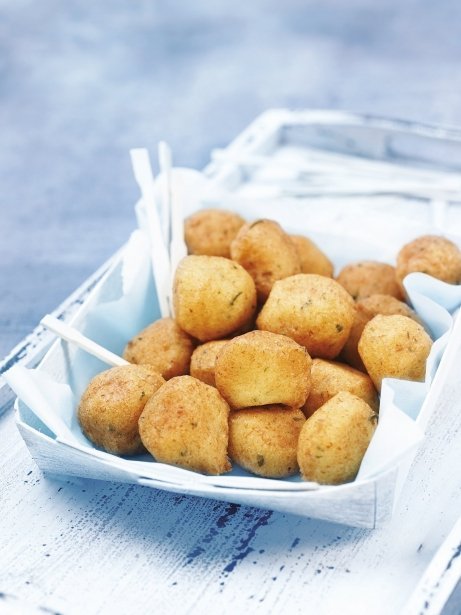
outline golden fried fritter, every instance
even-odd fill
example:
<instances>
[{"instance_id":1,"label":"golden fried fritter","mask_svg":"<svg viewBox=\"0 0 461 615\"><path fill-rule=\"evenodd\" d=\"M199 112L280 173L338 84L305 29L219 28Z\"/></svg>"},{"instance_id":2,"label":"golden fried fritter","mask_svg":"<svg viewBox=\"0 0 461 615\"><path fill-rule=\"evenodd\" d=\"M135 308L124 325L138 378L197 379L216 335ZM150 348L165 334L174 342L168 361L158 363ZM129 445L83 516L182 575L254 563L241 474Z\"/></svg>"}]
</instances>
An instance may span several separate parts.
<instances>
[{"instance_id":1,"label":"golden fried fritter","mask_svg":"<svg viewBox=\"0 0 461 615\"><path fill-rule=\"evenodd\" d=\"M287 337L263 331L254 331L230 340L220 352L217 358L215 372L216 387L233 408L239 408L272 404L284 404L298 408L304 405L310 386L310 376L311 358L305 349Z\"/></svg>"},{"instance_id":2,"label":"golden fried fritter","mask_svg":"<svg viewBox=\"0 0 461 615\"><path fill-rule=\"evenodd\" d=\"M332 263L325 253L312 241L305 236L297 235L290 235L291 239L297 248L301 263L301 273L312 273L329 277L333 277L334 268Z\"/></svg>"},{"instance_id":3,"label":"golden fried fritter","mask_svg":"<svg viewBox=\"0 0 461 615\"><path fill-rule=\"evenodd\" d=\"M359 397L365 401L373 410L378 411L379 403L377 393L372 381L368 375L349 366L342 363L314 358L311 370L311 390L303 410L304 414L309 417L320 407L339 392L346 391Z\"/></svg>"},{"instance_id":4,"label":"golden fried fritter","mask_svg":"<svg viewBox=\"0 0 461 615\"><path fill-rule=\"evenodd\" d=\"M275 281L282 279L301 272L301 263L297 248L278 223L271 220L262 219L243 226L231 244L231 258L242 265L250 274L255 282L259 302L265 301Z\"/></svg>"},{"instance_id":5,"label":"golden fried fritter","mask_svg":"<svg viewBox=\"0 0 461 615\"><path fill-rule=\"evenodd\" d=\"M417 322L420 322L415 312L405 303L389 295L376 294L360 300L356 301L356 310L353 323L349 337L341 352L340 358L353 367L360 370L365 371L365 368L358 352L358 343L362 334L364 327L372 318L378 314L387 315L399 314L411 318Z\"/></svg>"},{"instance_id":6,"label":"golden fried fritter","mask_svg":"<svg viewBox=\"0 0 461 615\"><path fill-rule=\"evenodd\" d=\"M146 365L129 365L118 367L114 367L98 374L91 380L80 401L78 412L78 419L84 433L93 443L111 453L122 455L136 454L143 451L138 429L138 420L147 401L165 382L161 376L153 367Z\"/></svg>"},{"instance_id":7,"label":"golden fried fritter","mask_svg":"<svg viewBox=\"0 0 461 615\"><path fill-rule=\"evenodd\" d=\"M182 259L177 268L174 280L174 310L178 325L186 332L203 342L222 338L245 326L252 318L256 308L256 289L252 278L239 264L222 257L190 255Z\"/></svg>"},{"instance_id":8,"label":"golden fried fritter","mask_svg":"<svg viewBox=\"0 0 461 615\"><path fill-rule=\"evenodd\" d=\"M396 272L394 267L385 263L373 261L363 261L351 264L344 267L337 276L337 281L347 290L354 300L362 299L371 295L379 294L390 295L398 299L403 299L403 295L400 287L396 279Z\"/></svg>"},{"instance_id":9,"label":"golden fried fritter","mask_svg":"<svg viewBox=\"0 0 461 615\"><path fill-rule=\"evenodd\" d=\"M298 274L275 283L270 295L257 318L257 325L259 329L285 335L293 339L306 348L311 356L332 359L338 355L349 336L353 321L355 309L353 300L344 288L332 279L314 274Z\"/></svg>"},{"instance_id":10,"label":"golden fried fritter","mask_svg":"<svg viewBox=\"0 0 461 615\"><path fill-rule=\"evenodd\" d=\"M404 246L400 251L397 257L396 277L403 290L403 280L408 273L417 272L425 273L448 283L457 284L461 283L461 252L458 246L451 241L441 236L428 235L417 238Z\"/></svg>"},{"instance_id":11,"label":"golden fried fritter","mask_svg":"<svg viewBox=\"0 0 461 615\"><path fill-rule=\"evenodd\" d=\"M230 257L230 244L246 221L237 214L226 210L216 209L205 209L196 212L186 219L184 228L185 232L185 239L189 254Z\"/></svg>"},{"instance_id":12,"label":"golden fried fritter","mask_svg":"<svg viewBox=\"0 0 461 615\"><path fill-rule=\"evenodd\" d=\"M126 360L135 364L150 364L167 380L175 376L183 375L188 373L191 358L194 347L192 338L179 327L173 318L162 318L141 331L128 342L123 355Z\"/></svg>"},{"instance_id":13,"label":"golden fried fritter","mask_svg":"<svg viewBox=\"0 0 461 615\"><path fill-rule=\"evenodd\" d=\"M260 476L274 478L286 477L297 473L299 469L297 458L297 448L299 435L306 418L300 410L278 405L263 406L231 411L229 426L229 455L234 462L251 472Z\"/></svg>"},{"instance_id":14,"label":"golden fried fritter","mask_svg":"<svg viewBox=\"0 0 461 615\"><path fill-rule=\"evenodd\" d=\"M304 424L299 437L297 457L303 479L320 483L334 485L352 481L356 476L365 453L376 427L377 416L366 402L349 392L339 392L317 410Z\"/></svg>"},{"instance_id":15,"label":"golden fried fritter","mask_svg":"<svg viewBox=\"0 0 461 615\"><path fill-rule=\"evenodd\" d=\"M381 387L382 379L386 377L417 381L423 381L425 376L426 361L431 349L432 343L431 339L422 326L408 317L399 315L378 315L366 324L358 345L358 350L367 371L379 391Z\"/></svg>"},{"instance_id":16,"label":"golden fried fritter","mask_svg":"<svg viewBox=\"0 0 461 615\"><path fill-rule=\"evenodd\" d=\"M147 403L139 419L139 432L144 445L157 461L208 474L217 475L228 471L232 468L227 457L228 437L228 424L229 406L214 387L209 386L190 376L180 376L171 379Z\"/></svg>"},{"instance_id":17,"label":"golden fried fritter","mask_svg":"<svg viewBox=\"0 0 461 615\"><path fill-rule=\"evenodd\" d=\"M211 386L216 386L215 381L215 365L218 354L228 341L229 340L218 340L208 342L197 347L193 353L190 366L190 375Z\"/></svg>"}]
</instances>

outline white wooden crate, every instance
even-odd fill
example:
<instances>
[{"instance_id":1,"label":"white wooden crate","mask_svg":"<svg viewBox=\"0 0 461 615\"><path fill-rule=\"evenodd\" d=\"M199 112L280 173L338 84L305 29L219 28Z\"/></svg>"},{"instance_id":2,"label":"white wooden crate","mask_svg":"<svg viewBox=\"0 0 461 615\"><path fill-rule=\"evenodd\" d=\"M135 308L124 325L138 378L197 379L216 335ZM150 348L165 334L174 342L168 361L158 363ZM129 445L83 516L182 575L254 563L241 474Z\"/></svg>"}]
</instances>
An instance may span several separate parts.
<instances>
[{"instance_id":1,"label":"white wooden crate","mask_svg":"<svg viewBox=\"0 0 461 615\"><path fill-rule=\"evenodd\" d=\"M443 232L460 242L453 230L460 229L461 223L458 170L461 165L461 134L402 123L377 120L337 113L273 111L263 115L224 151L215 153L215 160L204 172L214 186L216 196L209 196L204 205L230 207L250 218L275 216L287 230L305 232L327 248L337 267L357 258L377 258L390 261L404 241L429 231ZM293 483L292 492L277 490L268 478L266 487L260 488L261 479L254 479L254 487L245 479L242 483L205 478L189 472L166 469L159 464L123 460L98 452L87 446L73 446L57 440L23 403L19 403L17 413L18 425L24 439L40 468L50 474L88 477L137 483L174 492L188 493L288 512L369 528L380 526L390 518L397 501L393 494L401 487L413 455L372 478L337 487L322 487L315 491L302 491L302 484ZM461 327L458 318L444 357L424 403L419 421L426 430L426 439L431 439L434 411L444 394L444 387L453 375L453 359L459 348ZM60 382L73 382L76 362L84 360L79 352L58 341L39 367ZM117 294L121 267L116 262L79 311L73 322L84 329L91 309ZM361 175L354 186L344 186L344 169ZM97 372L102 366L85 358L87 374ZM112 350L119 353L127 339L115 340ZM142 317L154 320L156 305ZM459 429L459 418L453 415L451 426ZM148 321L133 323L134 331ZM74 383L74 390L81 390L81 383ZM459 445L459 439L449 446Z\"/></svg>"}]
</instances>

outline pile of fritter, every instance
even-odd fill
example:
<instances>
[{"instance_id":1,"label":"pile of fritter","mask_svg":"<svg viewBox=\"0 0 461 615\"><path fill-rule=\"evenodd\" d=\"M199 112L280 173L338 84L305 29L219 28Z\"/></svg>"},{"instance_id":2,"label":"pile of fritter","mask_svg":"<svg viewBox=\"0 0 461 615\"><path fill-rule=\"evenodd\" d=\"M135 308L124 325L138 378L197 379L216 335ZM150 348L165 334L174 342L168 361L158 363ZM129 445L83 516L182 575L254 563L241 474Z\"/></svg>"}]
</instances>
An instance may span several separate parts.
<instances>
[{"instance_id":1,"label":"pile of fritter","mask_svg":"<svg viewBox=\"0 0 461 615\"><path fill-rule=\"evenodd\" d=\"M440 236L422 236L401 248L394 267L388 263L365 261L348 264L335 277L332 261L310 238L286 233L275 220L260 219L247 224L239 215L223 210L201 210L185 221L185 238L189 253L180 263L174 277L173 298L175 318L163 318L153 323L128 342L123 356L132 364L102 372L91 381L79 404L78 417L84 433L94 444L116 455L130 455L147 451L158 461L209 474L229 472L232 462L262 477L281 478L300 473L303 479L325 484L340 484L354 479L378 422L379 394L383 377L422 381L433 341L406 300L403 278L410 272L421 271L452 284L461 283L461 252L454 243Z\"/></svg>"}]
</instances>

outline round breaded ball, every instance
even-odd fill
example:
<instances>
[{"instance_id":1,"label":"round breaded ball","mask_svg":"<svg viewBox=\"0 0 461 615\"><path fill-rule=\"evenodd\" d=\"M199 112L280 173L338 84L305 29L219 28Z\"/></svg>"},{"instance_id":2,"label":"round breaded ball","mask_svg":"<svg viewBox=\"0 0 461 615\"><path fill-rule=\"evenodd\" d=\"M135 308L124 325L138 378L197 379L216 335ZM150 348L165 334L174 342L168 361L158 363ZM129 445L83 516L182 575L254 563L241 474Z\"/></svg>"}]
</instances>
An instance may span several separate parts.
<instances>
[{"instance_id":1,"label":"round breaded ball","mask_svg":"<svg viewBox=\"0 0 461 615\"><path fill-rule=\"evenodd\" d=\"M175 273L173 295L174 311L178 325L190 335L203 342L222 338L245 326L253 317L256 307L256 289L252 278L239 264L222 257L190 255L181 260Z\"/></svg>"},{"instance_id":2,"label":"round breaded ball","mask_svg":"<svg viewBox=\"0 0 461 615\"><path fill-rule=\"evenodd\" d=\"M190 375L211 386L216 386L215 381L215 368L217 356L221 350L229 340L217 340L208 342L197 347L193 352L190 367Z\"/></svg>"},{"instance_id":3,"label":"round breaded ball","mask_svg":"<svg viewBox=\"0 0 461 615\"><path fill-rule=\"evenodd\" d=\"M396 279L396 271L394 267L385 263L373 261L363 261L347 265L341 270L336 279L349 293L354 300L362 299L371 295L378 294L390 295L398 299L403 299L403 295L399 284Z\"/></svg>"},{"instance_id":4,"label":"round breaded ball","mask_svg":"<svg viewBox=\"0 0 461 615\"><path fill-rule=\"evenodd\" d=\"M396 277L403 290L403 280L408 273L417 272L425 273L445 282L458 285L461 281L461 252L458 246L451 241L441 236L429 235L425 235L417 238L404 246L398 254L397 258Z\"/></svg>"},{"instance_id":5,"label":"round breaded ball","mask_svg":"<svg viewBox=\"0 0 461 615\"><path fill-rule=\"evenodd\" d=\"M305 418L301 410L276 405L261 407L254 407L231 411L229 425L229 454L232 461L249 471L257 475L270 478L282 478L296 474L299 470L297 459L297 452L298 440Z\"/></svg>"},{"instance_id":6,"label":"round breaded ball","mask_svg":"<svg viewBox=\"0 0 461 615\"><path fill-rule=\"evenodd\" d=\"M366 324L358 345L358 350L367 371L379 391L381 387L382 379L388 377L416 381L423 381L425 376L426 361L432 347L432 340L421 325L406 316L396 315L383 316L379 314Z\"/></svg>"},{"instance_id":7,"label":"round breaded ball","mask_svg":"<svg viewBox=\"0 0 461 615\"><path fill-rule=\"evenodd\" d=\"M297 248L300 259L301 267L301 273L312 273L329 277L333 277L334 268L333 264L323 251L312 241L305 236L297 235L290 235L291 239Z\"/></svg>"},{"instance_id":8,"label":"round breaded ball","mask_svg":"<svg viewBox=\"0 0 461 615\"><path fill-rule=\"evenodd\" d=\"M373 410L378 411L379 405L378 395L372 381L368 375L349 366L339 362L328 361L321 359L314 359L312 364L311 373L311 389L303 411L306 417L310 416L320 407L339 392L344 391L351 393L364 400Z\"/></svg>"},{"instance_id":9,"label":"round breaded ball","mask_svg":"<svg viewBox=\"0 0 461 615\"><path fill-rule=\"evenodd\" d=\"M140 332L130 340L125 348L123 355L126 360L135 364L146 364L151 365L167 380L175 376L183 375L189 373L189 367L194 345L191 337L180 328L173 318L163 318L153 323Z\"/></svg>"},{"instance_id":10,"label":"round breaded ball","mask_svg":"<svg viewBox=\"0 0 461 615\"><path fill-rule=\"evenodd\" d=\"M332 279L314 274L300 274L275 283L270 295L257 318L258 329L285 335L304 346L312 357L332 359L338 355L349 336L353 321L355 309L354 301L341 285Z\"/></svg>"},{"instance_id":11,"label":"round breaded ball","mask_svg":"<svg viewBox=\"0 0 461 615\"><path fill-rule=\"evenodd\" d=\"M317 410L304 424L299 437L297 457L303 479L320 483L334 485L352 481L356 476L363 458L376 428L377 416L366 402L362 399L348 392L339 392Z\"/></svg>"},{"instance_id":12,"label":"round breaded ball","mask_svg":"<svg viewBox=\"0 0 461 615\"><path fill-rule=\"evenodd\" d=\"M276 221L263 219L243 226L231 244L231 258L245 268L253 278L256 286L259 302L265 301L273 285L276 281L301 272L300 258L296 247L290 238Z\"/></svg>"},{"instance_id":13,"label":"round breaded ball","mask_svg":"<svg viewBox=\"0 0 461 615\"><path fill-rule=\"evenodd\" d=\"M298 408L304 405L310 388L310 378L311 358L303 347L287 337L263 331L254 331L230 340L219 353L216 362L215 373L216 387L233 408L240 408L270 404L284 404Z\"/></svg>"},{"instance_id":14,"label":"round breaded ball","mask_svg":"<svg viewBox=\"0 0 461 615\"><path fill-rule=\"evenodd\" d=\"M388 295L375 294L356 302L356 307L361 309L365 313L372 317L379 314L384 315L400 315L409 317L419 323L419 319L417 315L407 304Z\"/></svg>"},{"instance_id":15,"label":"round breaded ball","mask_svg":"<svg viewBox=\"0 0 461 615\"><path fill-rule=\"evenodd\" d=\"M228 437L228 424L229 406L214 387L209 386L190 376L181 376L170 379L147 403L139 419L139 432L144 445L157 461L177 466L206 474L217 475L228 471L232 468L227 457Z\"/></svg>"},{"instance_id":16,"label":"round breaded ball","mask_svg":"<svg viewBox=\"0 0 461 615\"><path fill-rule=\"evenodd\" d=\"M356 301L356 310L353 323L349 337L340 355L341 359L353 367L360 370L365 371L365 367L358 351L358 344L364 328L367 323L375 316L379 314L388 315L399 314L411 318L417 322L420 322L418 317L414 311L405 303L389 295L376 294L360 300Z\"/></svg>"},{"instance_id":17,"label":"round breaded ball","mask_svg":"<svg viewBox=\"0 0 461 615\"><path fill-rule=\"evenodd\" d=\"M196 212L187 218L184 225L185 239L189 254L230 257L230 244L237 234L239 230L245 223L244 219L237 214L226 210L216 209L205 209Z\"/></svg>"},{"instance_id":18,"label":"round breaded ball","mask_svg":"<svg viewBox=\"0 0 461 615\"><path fill-rule=\"evenodd\" d=\"M126 365L128 366L115 367L97 374L91 381L81 398L78 410L78 419L83 432L93 443L107 451L119 455L127 455L136 454L144 451L138 431L138 420L148 399L166 382L153 367L145 365Z\"/></svg>"}]
</instances>

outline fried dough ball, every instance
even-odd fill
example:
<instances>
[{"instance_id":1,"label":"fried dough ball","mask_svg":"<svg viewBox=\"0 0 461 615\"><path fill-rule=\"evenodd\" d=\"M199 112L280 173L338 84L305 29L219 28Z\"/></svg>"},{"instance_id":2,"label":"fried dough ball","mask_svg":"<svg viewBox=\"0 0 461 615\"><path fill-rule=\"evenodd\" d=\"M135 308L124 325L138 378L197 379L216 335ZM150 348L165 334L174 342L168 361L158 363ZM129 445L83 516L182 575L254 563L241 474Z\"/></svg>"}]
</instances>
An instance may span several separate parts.
<instances>
[{"instance_id":1,"label":"fried dough ball","mask_svg":"<svg viewBox=\"0 0 461 615\"><path fill-rule=\"evenodd\" d=\"M303 410L306 417L310 416L320 407L339 392L346 391L359 397L365 401L374 411L378 411L379 403L377 393L372 381L369 376L342 363L322 360L323 359L314 359L311 370L311 390Z\"/></svg>"},{"instance_id":2,"label":"fried dough ball","mask_svg":"<svg viewBox=\"0 0 461 615\"><path fill-rule=\"evenodd\" d=\"M404 246L400 251L397 257L396 278L403 289L402 282L406 275L413 272L420 272L425 273L448 283L455 284L461 283L461 252L457 245L445 238L440 236L426 235L417 238Z\"/></svg>"},{"instance_id":3,"label":"fried dough ball","mask_svg":"<svg viewBox=\"0 0 461 615\"><path fill-rule=\"evenodd\" d=\"M230 340L221 350L216 361L215 376L217 389L233 408L240 408L270 404L284 404L298 408L304 405L310 388L310 378L311 358L303 347L287 337L263 331L254 331Z\"/></svg>"},{"instance_id":4,"label":"fried dough ball","mask_svg":"<svg viewBox=\"0 0 461 615\"><path fill-rule=\"evenodd\" d=\"M353 367L360 370L365 371L365 368L358 352L358 344L364 328L367 323L375 316L379 314L386 315L390 315L399 314L411 318L417 322L420 322L418 316L408 305L389 295L376 294L360 300L356 301L356 310L352 327L349 337L341 353L341 359Z\"/></svg>"},{"instance_id":5,"label":"fried dough ball","mask_svg":"<svg viewBox=\"0 0 461 615\"><path fill-rule=\"evenodd\" d=\"M389 264L373 261L363 261L347 265L341 270L336 279L349 293L354 300L361 299L376 294L381 294L390 295L398 299L403 299L403 295L400 287L397 282L395 268Z\"/></svg>"},{"instance_id":6,"label":"fried dough ball","mask_svg":"<svg viewBox=\"0 0 461 615\"><path fill-rule=\"evenodd\" d=\"M232 461L249 471L260 476L272 478L281 478L296 474L299 469L297 458L297 448L299 435L305 420L302 410L284 407L280 405L271 405L263 407L254 407L231 411L229 426L229 454Z\"/></svg>"},{"instance_id":7,"label":"fried dough ball","mask_svg":"<svg viewBox=\"0 0 461 615\"><path fill-rule=\"evenodd\" d=\"M278 223L271 220L263 219L243 226L231 244L231 258L245 268L255 281L259 302L265 301L275 281L282 279L301 272L301 264L297 248Z\"/></svg>"},{"instance_id":8,"label":"fried dough ball","mask_svg":"<svg viewBox=\"0 0 461 615\"><path fill-rule=\"evenodd\" d=\"M190 376L181 376L170 379L147 403L139 419L139 432L144 445L157 461L208 474L220 474L228 471L232 468L227 457L228 437L228 423L229 407L217 390Z\"/></svg>"},{"instance_id":9,"label":"fried dough ball","mask_svg":"<svg viewBox=\"0 0 461 615\"><path fill-rule=\"evenodd\" d=\"M298 235L290 235L291 239L297 248L301 263L301 273L312 273L329 277L333 277L334 267L332 263L328 258L313 241L304 236Z\"/></svg>"},{"instance_id":10,"label":"fried dough ball","mask_svg":"<svg viewBox=\"0 0 461 615\"><path fill-rule=\"evenodd\" d=\"M219 339L228 335L247 324L252 318L256 308L256 289L252 278L239 264L222 257L190 255L181 260L175 273L173 295L174 310L178 325L185 331L202 342Z\"/></svg>"},{"instance_id":11,"label":"fried dough ball","mask_svg":"<svg viewBox=\"0 0 461 615\"><path fill-rule=\"evenodd\" d=\"M348 392L343 391L338 393L317 410L304 424L299 437L297 457L303 479L320 483L334 485L352 481L356 476L362 460L376 427L377 416L364 400Z\"/></svg>"},{"instance_id":12,"label":"fried dough ball","mask_svg":"<svg viewBox=\"0 0 461 615\"><path fill-rule=\"evenodd\" d=\"M384 315L396 315L396 314L409 317L418 322L420 321L416 313L405 303L389 295L375 294L356 302L356 307L361 309L365 313L372 317L379 314Z\"/></svg>"},{"instance_id":13,"label":"fried dough ball","mask_svg":"<svg viewBox=\"0 0 461 615\"><path fill-rule=\"evenodd\" d=\"M215 381L215 366L217 357L222 348L227 344L228 340L218 340L214 341L211 341L197 347L193 352L190 367L190 375L211 386L216 386Z\"/></svg>"},{"instance_id":14,"label":"fried dough ball","mask_svg":"<svg viewBox=\"0 0 461 615\"><path fill-rule=\"evenodd\" d=\"M426 361L431 349L432 343L431 339L422 326L408 317L399 315L378 315L366 324L358 345L358 350L366 369L378 390L381 388L382 379L386 377L417 381L424 381Z\"/></svg>"},{"instance_id":15,"label":"fried dough ball","mask_svg":"<svg viewBox=\"0 0 461 615\"><path fill-rule=\"evenodd\" d=\"M143 448L138 429L138 420L148 399L166 382L153 367L146 365L128 365L119 367L113 367L96 375L91 381L81 398L78 410L78 419L83 432L93 443L111 453L122 455L128 455L143 452Z\"/></svg>"},{"instance_id":16,"label":"fried dough ball","mask_svg":"<svg viewBox=\"0 0 461 615\"><path fill-rule=\"evenodd\" d=\"M332 279L314 274L298 274L275 283L270 295L257 318L257 325L259 329L286 335L307 348L310 356L331 359L338 355L348 338L353 321L355 308L353 300L344 288Z\"/></svg>"},{"instance_id":17,"label":"fried dough ball","mask_svg":"<svg viewBox=\"0 0 461 615\"><path fill-rule=\"evenodd\" d=\"M187 374L194 346L191 337L180 328L173 318L163 318L153 323L143 330L130 340L125 348L123 355L126 360L135 364L146 364L151 365L167 380L175 376Z\"/></svg>"},{"instance_id":18,"label":"fried dough ball","mask_svg":"<svg viewBox=\"0 0 461 615\"><path fill-rule=\"evenodd\" d=\"M239 230L245 223L244 219L237 214L226 210L216 209L205 209L196 212L185 220L185 240L189 254L230 257L230 244L237 234Z\"/></svg>"}]
</instances>

